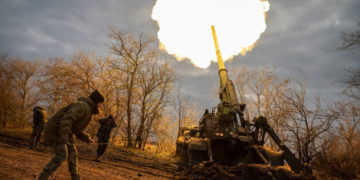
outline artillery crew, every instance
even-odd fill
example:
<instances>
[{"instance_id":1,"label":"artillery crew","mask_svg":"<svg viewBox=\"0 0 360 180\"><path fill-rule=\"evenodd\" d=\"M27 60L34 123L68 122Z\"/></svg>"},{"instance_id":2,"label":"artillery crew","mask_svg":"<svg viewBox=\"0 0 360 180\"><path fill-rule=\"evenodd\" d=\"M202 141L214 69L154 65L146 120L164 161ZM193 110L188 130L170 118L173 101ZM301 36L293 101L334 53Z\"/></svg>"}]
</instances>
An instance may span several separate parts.
<instances>
[{"instance_id":1,"label":"artillery crew","mask_svg":"<svg viewBox=\"0 0 360 180\"><path fill-rule=\"evenodd\" d=\"M107 118L99 119L100 127L97 132L98 142L97 155L95 161L99 161L100 156L102 156L106 150L110 136L111 130L116 127L116 124L112 115L109 115Z\"/></svg>"},{"instance_id":2,"label":"artillery crew","mask_svg":"<svg viewBox=\"0 0 360 180\"><path fill-rule=\"evenodd\" d=\"M41 134L47 121L47 114L45 110L41 107L40 106L36 106L33 110L33 129L30 140L30 149L37 149L37 147L41 137Z\"/></svg>"},{"instance_id":3,"label":"artillery crew","mask_svg":"<svg viewBox=\"0 0 360 180\"><path fill-rule=\"evenodd\" d=\"M104 102L104 98L102 94L97 89L91 93L89 97L80 97L77 102L72 103L58 111L49 121L46 125L45 129L44 138L45 141L54 147L55 155L45 167L41 173L38 179L47 179L67 158L68 162L68 167L72 178L71 179L75 180L80 179L80 175L78 171L78 156L76 148L74 144L73 135L74 135L79 139L89 144L93 144L94 142L89 136L83 132L92 119L92 115L100 113L98 108L101 103Z\"/></svg>"}]
</instances>

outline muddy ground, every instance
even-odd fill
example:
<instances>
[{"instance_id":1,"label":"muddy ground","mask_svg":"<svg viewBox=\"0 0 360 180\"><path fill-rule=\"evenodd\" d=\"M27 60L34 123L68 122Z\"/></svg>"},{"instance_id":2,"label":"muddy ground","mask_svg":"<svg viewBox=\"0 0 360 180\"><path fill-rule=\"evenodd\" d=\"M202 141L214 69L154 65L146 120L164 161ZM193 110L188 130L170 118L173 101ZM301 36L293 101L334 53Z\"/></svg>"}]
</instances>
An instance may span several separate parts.
<instances>
[{"instance_id":1,"label":"muddy ground","mask_svg":"<svg viewBox=\"0 0 360 180\"><path fill-rule=\"evenodd\" d=\"M177 166L176 164L170 161L163 161L151 158L132 152L120 147L109 146L107 151L100 162L95 162L94 158L96 154L96 145L88 145L84 143L76 142L79 154L79 169L82 179L152 179L180 179L184 180L189 179L202 179L206 180L211 179L237 179L241 180L256 179L267 179L271 180L278 179L314 179L313 176L298 175L294 174L287 170L282 168L276 168L260 165L240 165L233 167L222 166L211 162L206 162L190 167ZM39 150L35 151L28 148L28 138L23 135L0 133L0 179L35 179L40 173L42 169L53 156L52 148L44 144L40 144ZM48 179L70 179L70 175L67 168L67 162L64 162L54 174Z\"/></svg>"}]
</instances>

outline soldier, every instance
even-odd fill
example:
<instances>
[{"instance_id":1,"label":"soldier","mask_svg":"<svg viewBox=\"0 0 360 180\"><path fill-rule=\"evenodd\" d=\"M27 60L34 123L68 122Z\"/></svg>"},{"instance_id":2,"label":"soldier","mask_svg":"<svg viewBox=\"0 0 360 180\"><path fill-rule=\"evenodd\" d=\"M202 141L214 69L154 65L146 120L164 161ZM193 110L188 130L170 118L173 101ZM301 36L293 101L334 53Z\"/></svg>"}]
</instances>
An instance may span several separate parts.
<instances>
[{"instance_id":1,"label":"soldier","mask_svg":"<svg viewBox=\"0 0 360 180\"><path fill-rule=\"evenodd\" d=\"M39 179L47 179L67 158L68 162L68 167L72 178L70 179L76 180L80 179L80 175L78 171L78 156L76 148L74 145L73 134L79 139L89 144L93 144L94 142L88 135L82 132L87 126L91 120L92 115L100 113L98 107L104 100L103 95L97 89L91 93L89 97L80 97L77 102L72 103L58 111L49 121L46 125L45 129L44 138L45 142L46 142L53 146L56 155L50 161L45 167L39 176Z\"/></svg>"},{"instance_id":2,"label":"soldier","mask_svg":"<svg viewBox=\"0 0 360 180\"><path fill-rule=\"evenodd\" d=\"M97 156L95 160L99 162L99 159L101 155L103 155L107 147L111 131L115 126L116 128L116 124L114 120L112 115L109 115L108 118L101 119L99 120L100 126L100 127L97 132L98 141Z\"/></svg>"},{"instance_id":3,"label":"soldier","mask_svg":"<svg viewBox=\"0 0 360 180\"><path fill-rule=\"evenodd\" d=\"M234 124L233 124L236 120L234 116L235 116L235 112L232 111L230 104L224 101L224 102L218 104L218 112L217 112L219 116L217 117L219 118L218 122L219 130L225 133L226 132L235 131L234 128Z\"/></svg>"},{"instance_id":4,"label":"soldier","mask_svg":"<svg viewBox=\"0 0 360 180\"><path fill-rule=\"evenodd\" d=\"M33 129L32 134L30 140L30 149L36 149L40 140L41 136L41 134L47 121L47 114L45 110L41 107L40 106L36 106L33 110Z\"/></svg>"},{"instance_id":5,"label":"soldier","mask_svg":"<svg viewBox=\"0 0 360 180\"><path fill-rule=\"evenodd\" d=\"M206 109L200 120L199 125L199 130L200 136L204 136L205 129L207 128L209 122L207 121L211 120L211 116L208 110L209 109Z\"/></svg>"}]
</instances>

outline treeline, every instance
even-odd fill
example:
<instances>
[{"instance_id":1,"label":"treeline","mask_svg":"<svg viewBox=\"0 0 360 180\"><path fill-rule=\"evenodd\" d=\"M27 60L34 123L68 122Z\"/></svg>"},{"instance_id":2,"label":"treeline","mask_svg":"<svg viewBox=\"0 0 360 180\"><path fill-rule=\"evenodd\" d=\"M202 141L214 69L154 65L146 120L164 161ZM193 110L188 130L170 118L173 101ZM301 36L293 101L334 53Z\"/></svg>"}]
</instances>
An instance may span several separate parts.
<instances>
[{"instance_id":1,"label":"treeline","mask_svg":"<svg viewBox=\"0 0 360 180\"><path fill-rule=\"evenodd\" d=\"M20 58L12 58L5 54L1 54L0 77L0 84L1 88L0 97L0 118L1 128L25 128L31 126L32 108L36 105L44 106L50 117L60 109L80 97L87 97L94 89L98 89L103 93L105 100L102 115L98 115L93 119L98 119L112 114L118 125L113 134L112 139L120 139L120 143L130 147L144 148L150 137L157 137L159 133L166 137L170 131L164 132L161 127L169 123L164 108L169 102L170 92L175 80L174 71L167 62L159 60L157 51L152 40L142 35L136 38L128 33L123 33L112 29L110 35L112 56L106 57L98 57L94 54L77 53L69 60L54 58L44 61L27 61ZM92 121L87 130L93 137L99 125L96 121Z\"/></svg>"}]
</instances>

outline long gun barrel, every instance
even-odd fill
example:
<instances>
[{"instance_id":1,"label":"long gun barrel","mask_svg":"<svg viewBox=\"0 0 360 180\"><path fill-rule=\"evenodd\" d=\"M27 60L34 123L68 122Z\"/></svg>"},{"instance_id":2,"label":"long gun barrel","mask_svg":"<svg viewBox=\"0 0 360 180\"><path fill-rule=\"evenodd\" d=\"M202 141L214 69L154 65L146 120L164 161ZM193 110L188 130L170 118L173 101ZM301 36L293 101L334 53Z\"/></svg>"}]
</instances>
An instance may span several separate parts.
<instances>
[{"instance_id":1,"label":"long gun barrel","mask_svg":"<svg viewBox=\"0 0 360 180\"><path fill-rule=\"evenodd\" d=\"M227 70L226 70L219 46L218 41L216 34L215 27L213 26L211 26L212 33L215 47L217 58L219 70L220 84L221 85L220 90L220 99L222 102L226 102L231 104L232 105L236 105L238 104L238 100L236 94L233 83L228 77Z\"/></svg>"}]
</instances>

